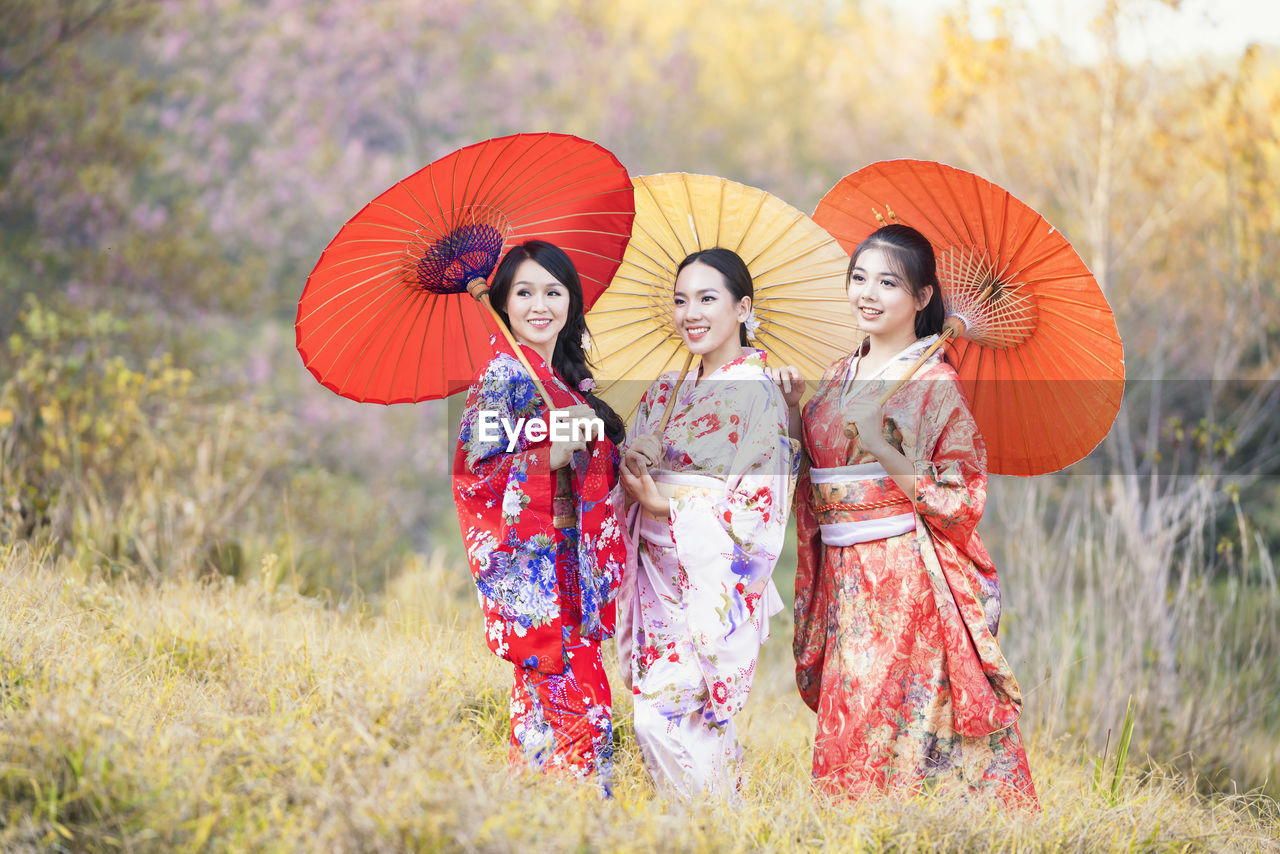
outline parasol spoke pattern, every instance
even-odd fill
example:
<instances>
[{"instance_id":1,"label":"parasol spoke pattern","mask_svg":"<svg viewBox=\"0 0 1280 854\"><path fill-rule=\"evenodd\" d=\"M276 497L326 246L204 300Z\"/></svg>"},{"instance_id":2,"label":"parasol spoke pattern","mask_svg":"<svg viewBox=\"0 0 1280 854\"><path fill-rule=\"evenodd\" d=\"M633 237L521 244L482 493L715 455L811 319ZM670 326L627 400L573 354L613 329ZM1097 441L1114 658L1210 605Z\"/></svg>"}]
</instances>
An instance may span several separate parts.
<instances>
[{"instance_id":1,"label":"parasol spoke pattern","mask_svg":"<svg viewBox=\"0 0 1280 854\"><path fill-rule=\"evenodd\" d=\"M1123 349L1109 305L1089 270L1061 233L1010 193L974 174L929 161L898 160L875 163L844 178L820 202L813 217L850 251L880 225L896 221L920 230L934 245L947 314L958 316L967 327L961 338L949 342L949 358L960 376L988 448L990 469L993 473L1032 475L1058 470L1085 457L1107 434L1118 412L1123 391Z\"/></svg>"},{"instance_id":2,"label":"parasol spoke pattern","mask_svg":"<svg viewBox=\"0 0 1280 854\"><path fill-rule=\"evenodd\" d=\"M300 298L296 327L298 348L305 366L329 389L355 400L388 404L441 398L465 388L493 353L487 341L493 329L491 315L466 292L469 281L490 276L507 247L536 237L556 244L568 254L581 276L586 306L591 306L610 282L629 239L634 209L631 181L616 157L596 144L560 133L516 134L480 142L443 157L380 194L344 226L322 254Z\"/></svg>"},{"instance_id":3,"label":"parasol spoke pattern","mask_svg":"<svg viewBox=\"0 0 1280 854\"><path fill-rule=\"evenodd\" d=\"M845 287L848 256L837 242L802 212L766 192L715 176L669 173L634 178L636 213L632 237L613 283L588 315L599 394L628 420L634 413L646 387L664 371L680 369L687 351L672 322L672 294L677 267L691 252L720 246L738 252L752 274L755 291L754 309L760 325L752 344L769 351L771 365L796 365L807 379L816 379L834 359L851 349L860 334L850 310Z\"/></svg>"},{"instance_id":4,"label":"parasol spoke pattern","mask_svg":"<svg viewBox=\"0 0 1280 854\"><path fill-rule=\"evenodd\" d=\"M944 290L948 313L962 318L966 325L965 337L989 347L1003 349L1016 346L1029 338L1037 324L1035 300L1024 283L1004 280L987 254L974 246L950 246L937 255L937 274Z\"/></svg>"}]
</instances>

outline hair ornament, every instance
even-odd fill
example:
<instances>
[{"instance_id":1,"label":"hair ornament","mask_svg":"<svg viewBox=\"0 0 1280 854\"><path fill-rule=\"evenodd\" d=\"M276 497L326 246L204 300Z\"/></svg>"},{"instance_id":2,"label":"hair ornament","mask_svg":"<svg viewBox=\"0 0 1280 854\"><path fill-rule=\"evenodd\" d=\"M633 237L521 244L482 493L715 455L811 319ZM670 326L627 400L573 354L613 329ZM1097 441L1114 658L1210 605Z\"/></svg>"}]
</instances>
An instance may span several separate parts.
<instances>
[{"instance_id":1,"label":"hair ornament","mask_svg":"<svg viewBox=\"0 0 1280 854\"><path fill-rule=\"evenodd\" d=\"M579 391L584 394L594 391L597 387L594 379L590 377L586 377L579 382L577 387Z\"/></svg>"},{"instance_id":2,"label":"hair ornament","mask_svg":"<svg viewBox=\"0 0 1280 854\"><path fill-rule=\"evenodd\" d=\"M885 213L883 216L873 205L872 211L876 219L880 226L892 224L902 224L896 213L885 203ZM885 220L887 216L890 221Z\"/></svg>"},{"instance_id":3,"label":"hair ornament","mask_svg":"<svg viewBox=\"0 0 1280 854\"><path fill-rule=\"evenodd\" d=\"M760 326L760 321L756 316L754 306L750 312L748 318L743 323L745 327L748 339L755 340L757 331Z\"/></svg>"}]
</instances>

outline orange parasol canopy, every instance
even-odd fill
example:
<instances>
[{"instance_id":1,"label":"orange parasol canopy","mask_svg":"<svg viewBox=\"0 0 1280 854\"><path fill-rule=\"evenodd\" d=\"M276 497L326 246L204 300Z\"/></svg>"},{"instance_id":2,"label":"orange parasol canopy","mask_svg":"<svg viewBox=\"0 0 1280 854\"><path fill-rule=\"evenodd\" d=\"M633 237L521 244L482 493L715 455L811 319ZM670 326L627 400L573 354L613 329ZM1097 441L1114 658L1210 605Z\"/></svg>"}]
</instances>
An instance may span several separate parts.
<instances>
[{"instance_id":1,"label":"orange parasol canopy","mask_svg":"<svg viewBox=\"0 0 1280 854\"><path fill-rule=\"evenodd\" d=\"M1106 436L1119 410L1124 386L1123 348L1109 304L1085 264L1060 232L1013 195L979 176L932 161L896 160L874 163L845 177L820 200L813 217L850 252L878 227L896 221L917 229L933 243L948 317L948 358L957 370L987 444L990 472L1027 476L1059 470L1085 457Z\"/></svg>"}]
</instances>

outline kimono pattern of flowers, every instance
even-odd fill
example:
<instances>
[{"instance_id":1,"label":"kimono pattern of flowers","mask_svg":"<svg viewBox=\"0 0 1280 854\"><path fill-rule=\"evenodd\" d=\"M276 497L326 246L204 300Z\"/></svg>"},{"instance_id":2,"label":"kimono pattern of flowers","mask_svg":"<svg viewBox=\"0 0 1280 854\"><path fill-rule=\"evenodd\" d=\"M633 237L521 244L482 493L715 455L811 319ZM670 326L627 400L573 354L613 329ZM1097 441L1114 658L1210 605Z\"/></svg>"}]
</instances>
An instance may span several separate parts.
<instances>
[{"instance_id":1,"label":"kimono pattern of flowers","mask_svg":"<svg viewBox=\"0 0 1280 854\"><path fill-rule=\"evenodd\" d=\"M689 482L689 474L704 478L693 485L674 485L668 522L631 509L641 535L628 540L628 558L636 562L619 598L620 667L633 692L638 740L654 778L687 794L700 790L734 791L741 753L732 720L748 698L762 642L769 636L768 617L783 608L771 576L785 537L798 451L787 435L786 404L765 371L765 353L745 348L742 355L700 381L693 371L677 391L672 415L660 440L663 457L654 468ZM642 399L630 438L656 432L676 380L675 373L657 379Z\"/></svg>"},{"instance_id":2,"label":"kimono pattern of flowers","mask_svg":"<svg viewBox=\"0 0 1280 854\"><path fill-rule=\"evenodd\" d=\"M1022 705L1020 689L996 642L1001 609L997 572L976 530L986 503L986 451L954 369L937 353L885 404L884 436L914 464L915 495L908 498L890 477L877 478L868 487L887 500L865 504L822 503L807 465L796 488L798 552L793 649L799 693L817 715L813 776L822 788L855 796L884 791L911 792L949 780L971 791L990 790L1010 804L1036 805L1036 795L1016 720ZM857 397L878 401L893 380L904 375L932 339L923 339L897 356L876 376L849 381L857 369L857 352L832 365L803 411L804 449L815 470L877 463L876 458L845 436L843 411ZM896 501L916 518L907 532L844 546L824 544L820 526L853 518L846 509Z\"/></svg>"},{"instance_id":3,"label":"kimono pattern of flowers","mask_svg":"<svg viewBox=\"0 0 1280 854\"><path fill-rule=\"evenodd\" d=\"M494 338L495 355L471 384L461 422L453 472L455 505L486 626L489 649L515 666L515 685L512 696L512 756L541 769L563 766L580 776L594 769L605 787L611 751L610 694L600 661L599 643L614 632L616 595L625 564L616 482L617 448L604 437L573 455L570 478L577 514L577 527L555 528L553 505L558 476L550 467L550 440L531 441L523 429L517 430L515 447L508 451L509 430L532 418L548 419L549 413L529 375L504 340ZM557 408L585 403L530 347L523 350Z\"/></svg>"}]
</instances>

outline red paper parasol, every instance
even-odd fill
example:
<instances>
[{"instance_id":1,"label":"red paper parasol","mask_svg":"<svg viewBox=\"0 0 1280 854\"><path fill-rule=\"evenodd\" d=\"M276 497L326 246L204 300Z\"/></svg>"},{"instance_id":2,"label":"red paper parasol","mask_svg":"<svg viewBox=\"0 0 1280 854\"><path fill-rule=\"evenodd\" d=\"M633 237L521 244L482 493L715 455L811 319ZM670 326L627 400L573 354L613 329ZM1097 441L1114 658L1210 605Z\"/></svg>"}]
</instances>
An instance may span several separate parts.
<instances>
[{"instance_id":1,"label":"red paper parasol","mask_svg":"<svg viewBox=\"0 0 1280 854\"><path fill-rule=\"evenodd\" d=\"M612 280L628 243L634 212L632 183L625 169L610 152L593 143L566 134L542 133L495 138L457 150L401 181L374 199L339 231L319 259L300 298L296 325L297 347L307 368L330 390L357 401L389 404L442 398L467 387L477 370L491 358L490 334L508 330L487 308L487 280L508 246L535 238L555 243L571 257L581 277L586 307L590 307Z\"/></svg>"},{"instance_id":2,"label":"red paper parasol","mask_svg":"<svg viewBox=\"0 0 1280 854\"><path fill-rule=\"evenodd\" d=\"M949 360L957 369L988 447L989 468L993 473L1029 476L1058 470L1083 458L1106 436L1119 410L1124 384L1123 350L1110 307L1089 270L1064 237L1037 213L1003 189L971 173L929 161L899 160L875 163L842 179L819 203L813 217L850 252L873 231L893 219L917 229L933 243L948 316Z\"/></svg>"}]
</instances>

